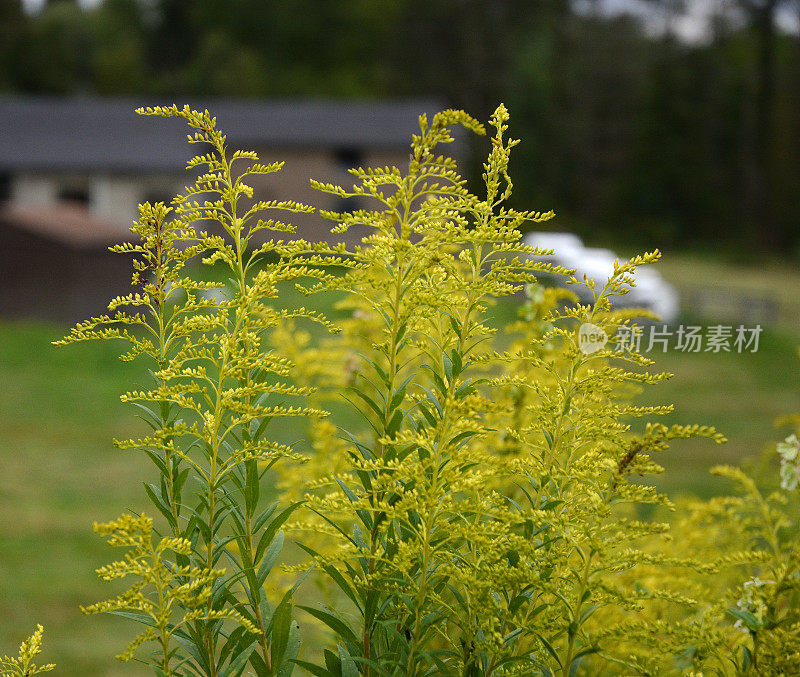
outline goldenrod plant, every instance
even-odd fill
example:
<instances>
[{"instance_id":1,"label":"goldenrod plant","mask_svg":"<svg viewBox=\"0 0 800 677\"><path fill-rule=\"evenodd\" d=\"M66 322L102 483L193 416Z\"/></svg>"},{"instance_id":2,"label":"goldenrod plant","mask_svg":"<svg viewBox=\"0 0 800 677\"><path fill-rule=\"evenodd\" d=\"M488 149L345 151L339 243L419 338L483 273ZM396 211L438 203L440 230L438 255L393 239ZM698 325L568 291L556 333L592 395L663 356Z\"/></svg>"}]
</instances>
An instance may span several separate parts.
<instances>
[{"instance_id":1,"label":"goldenrod plant","mask_svg":"<svg viewBox=\"0 0 800 677\"><path fill-rule=\"evenodd\" d=\"M780 477L770 486L733 467L716 469L743 489L740 496L673 503L645 479L662 471L656 460L674 440L696 437L725 441L713 427L663 424L651 419L672 411L670 406L636 406L631 399L639 390L665 380L633 341L640 311L616 309L611 300L631 288L637 268L657 262L658 251L617 262L608 281L585 280L594 302L538 284L537 274L572 276L572 272L542 262L543 251L523 245L522 230L554 214L511 209L509 114L501 104L490 119L490 147L480 191L471 191L442 147L454 140L453 127L485 137L487 128L461 110L420 117L407 167L352 168L352 187L312 181L314 188L359 206L351 211L319 210L333 224L331 242L268 238L295 230L269 213L307 213L313 209L292 201L259 201L246 179L280 170L248 151L230 150L210 113L172 106L142 109L141 114L182 118L192 128L189 141L205 147L187 166L198 178L169 204L143 204L133 231L140 240L113 248L133 258L135 292L111 301L109 314L79 324L59 344L94 339L126 341L123 360L149 359L151 384L124 394L151 431L116 446L143 451L153 462L158 480L144 485L158 519L132 514L95 527L111 544L128 548L124 558L97 571L103 579L134 578L129 590L84 610L120 614L144 625L121 658L143 660L159 675L225 675L359 677L799 674L798 443L792 436L779 445ZM335 324L316 312L280 302L286 282L348 315ZM303 436L299 449L268 433L275 417L297 417ZM519 319L502 332L493 318L514 294L524 298ZM194 259L224 268L228 282L200 282ZM357 246L335 244L335 237L356 225L369 232ZM282 558L285 529L308 561ZM345 402L351 414L325 417Z\"/></svg>"},{"instance_id":2,"label":"goldenrod plant","mask_svg":"<svg viewBox=\"0 0 800 677\"><path fill-rule=\"evenodd\" d=\"M40 624L32 635L22 642L17 658L6 656L0 657L0 677L25 677L53 670L56 666L52 663L41 666L36 666L33 660L41 651L43 628Z\"/></svg>"},{"instance_id":3,"label":"goldenrod plant","mask_svg":"<svg viewBox=\"0 0 800 677\"><path fill-rule=\"evenodd\" d=\"M152 432L143 438L115 442L122 449L140 449L152 460L159 473L159 482L144 485L148 496L165 521L165 536L180 540L157 552L158 559L134 572L145 585L159 565L174 573L170 585L194 587L196 579L205 579L210 589L202 614L194 606L183 624L166 626L179 654L163 645L150 662L163 667L174 657L181 674L223 675L240 673L247 662L258 675L289 675L300 644L299 632L291 613L291 589L276 600L267 598L264 585L283 547L282 524L299 505L268 502L262 487L264 474L278 461L302 462L293 449L266 436L269 422L276 417L316 415L298 401L307 391L286 381L292 363L264 346L265 336L280 320L303 316L326 322L305 309L277 310L269 304L279 283L306 275L279 240L253 244L259 231L292 231L293 226L265 215L270 212L308 212L310 208L291 201L250 201L253 192L246 177L279 172L282 163L262 164L254 152L228 152L225 139L209 113L171 107L141 109L140 114L183 118L193 131L188 140L211 150L190 160L188 169L201 168L197 180L173 200L172 206L143 204L133 230L141 241L115 247L114 251L134 255L134 283L143 290L111 301L111 314L78 324L60 344L93 339L124 339L130 348L121 358L150 357L153 382L149 389L132 390L121 397L135 406ZM222 264L231 276L228 284L200 282L185 273L190 259L202 255L206 264ZM216 226L218 233L195 229L197 222ZM186 599L173 591L175 605L187 609ZM151 629L152 619L140 619Z\"/></svg>"},{"instance_id":4,"label":"goldenrod plant","mask_svg":"<svg viewBox=\"0 0 800 677\"><path fill-rule=\"evenodd\" d=\"M354 623L332 609L305 608L334 629L342 640L336 654L326 653L329 665L359 665L365 674L421 674L439 665L449 665L464 653L463 638L451 625L463 620L454 615L448 587L468 564L455 561L484 527L487 538L492 528L483 513L493 513L493 497L480 495L489 456L469 441L483 435L481 412L492 404L476 389L477 357L493 331L484 321L486 299L514 292L514 281L532 282L534 271L548 267L531 261L537 251L521 245L518 227L527 220L544 220L552 214L522 213L501 206L511 192L506 170L509 151L514 144L503 139L508 114L502 106L491 120L496 131L492 153L485 168L487 195L482 200L467 192L452 160L436 154L437 145L453 140L448 127L457 124L483 135L483 126L462 112L449 111L421 120L421 133L413 138L410 168L353 169L357 183L350 189L315 182L315 187L338 196L371 198L378 208L347 213L323 212L341 233L355 223L368 226L372 232L354 252L345 275L330 274L309 291L345 290L360 297L367 308L364 321L377 317L381 327L371 351L361 357L357 378L348 392L368 431L346 431L350 467L345 474L320 478L308 498L309 506L328 523L327 532L337 547L313 553L317 562L358 612Z\"/></svg>"},{"instance_id":5,"label":"goldenrod plant","mask_svg":"<svg viewBox=\"0 0 800 677\"><path fill-rule=\"evenodd\" d=\"M132 576L138 579L129 589L112 599L82 608L83 613L118 613L140 620L146 627L117 658L123 661L132 660L135 651L141 644L152 640L159 644L157 674L167 676L181 673L180 666L175 669L172 664L175 651L171 646L174 634L197 620L233 620L253 634L258 634L257 628L233 609L214 610L209 607L215 581L226 572L219 570L177 565L168 557L168 553L188 559L192 552L192 544L188 539L164 537L153 543L153 520L143 515L137 518L124 514L118 520L105 524L94 524L94 531L108 537L108 545L131 548L126 552L124 559L98 569L97 573L105 582ZM180 619L176 618L176 611L182 612Z\"/></svg>"},{"instance_id":6,"label":"goldenrod plant","mask_svg":"<svg viewBox=\"0 0 800 677\"><path fill-rule=\"evenodd\" d=\"M534 272L568 273L531 262L539 252L522 246L519 228L527 221L545 220L553 214L515 212L504 205L512 190L507 170L513 141L504 140L508 116L502 105L491 120L495 133L484 175L486 198L467 193L450 160L434 154L437 144L451 140L446 125L457 123L482 134L482 127L463 114L449 112L421 122L421 135L414 137L409 169L352 170L357 182L351 189L319 183L315 187L343 198L369 197L383 208L345 213L325 212L340 232L357 223L372 228L345 275L331 275L309 291L345 290L358 295L383 326L351 387L352 400L367 424L361 432L344 430L351 467L348 472L323 476L311 483L308 504L328 526L315 520L299 527L329 536L328 550L308 549L352 607L305 608L310 614L328 624L340 639L336 652L325 650L327 675L357 667L365 674L483 674L542 671L572 675L583 658L601 651L601 637L590 635L588 619L600 606L625 606L625 590L604 589L604 574L659 560L631 548L633 542L667 527L618 518L617 503L664 502L651 488L628 483L628 474L659 471L647 454L665 448L669 439L703 435L723 441L713 428L651 425L637 438L621 418L667 413L670 407L639 408L614 402L625 383L654 383L668 376L626 371L610 364L611 349L587 356L579 346L578 324L589 324L609 335L631 317L611 310L610 296L622 293L636 267L656 261L657 252L619 264L593 305L557 310L560 293L547 293L551 307L537 318L535 335L518 350L499 353L486 347L494 332L485 318L487 303L535 282ZM617 357L640 366L648 361L630 349ZM658 595L684 602L679 594L659 590Z\"/></svg>"}]
</instances>

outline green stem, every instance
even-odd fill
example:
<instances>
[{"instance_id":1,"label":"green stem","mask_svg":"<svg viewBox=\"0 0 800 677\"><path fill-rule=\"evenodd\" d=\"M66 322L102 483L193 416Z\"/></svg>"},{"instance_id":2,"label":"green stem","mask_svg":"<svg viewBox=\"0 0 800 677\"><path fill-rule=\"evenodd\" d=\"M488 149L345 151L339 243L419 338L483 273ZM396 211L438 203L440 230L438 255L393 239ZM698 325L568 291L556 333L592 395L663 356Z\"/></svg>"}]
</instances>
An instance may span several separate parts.
<instances>
[{"instance_id":1,"label":"green stem","mask_svg":"<svg viewBox=\"0 0 800 677\"><path fill-rule=\"evenodd\" d=\"M434 453L432 457L433 472L432 481L427 491L426 519L423 534L421 573L421 580L415 597L414 610L415 625L406 670L406 677L412 677L414 668L413 663L414 655L420 642L422 611L428 591L428 569L432 552L430 546L433 528L436 521L441 494L439 489L441 461L445 451L443 442L447 437L452 424L451 418L453 396L457 379L454 375L448 382L438 428L434 436ZM466 310L459 328L459 356L462 364L466 355L465 345L471 330L471 313L476 303L473 290L476 283L480 277L480 273L483 262L481 246L475 246L475 262L472 272L473 278L467 298ZM443 357L440 357L440 373L445 375Z\"/></svg>"},{"instance_id":2,"label":"green stem","mask_svg":"<svg viewBox=\"0 0 800 677\"><path fill-rule=\"evenodd\" d=\"M578 591L576 607L574 611L571 615L570 622L568 629L568 641L567 652L564 660L561 665L563 677L569 677L569 672L574 656L575 642L579 629L581 611L585 599L583 599L587 589L591 566L591 554L587 557L579 546L578 551L585 560L585 564L578 582Z\"/></svg>"},{"instance_id":3,"label":"green stem","mask_svg":"<svg viewBox=\"0 0 800 677\"><path fill-rule=\"evenodd\" d=\"M391 299L392 323L388 328L391 336L388 357L389 362L387 371L388 383L383 415L384 423L383 435L386 435L386 428L393 418L396 407L392 407L396 379L398 374L399 351L398 350L405 260L401 248L397 247L396 258L395 277L393 281L394 295ZM399 231L394 230L395 242L403 242L408 240L408 222L412 198L406 195L403 205L404 210L401 217L398 213ZM377 520L374 518L370 536L370 549L368 567L368 578L371 579L374 574L377 560L376 556L379 537ZM369 661L371 657L372 631L373 622L364 615L362 633L362 656ZM379 460L384 460L386 449L384 444L376 442L376 455ZM370 501L380 503L384 496L382 492L374 497L370 496ZM363 677L370 677L370 666L365 663Z\"/></svg>"},{"instance_id":4,"label":"green stem","mask_svg":"<svg viewBox=\"0 0 800 677\"><path fill-rule=\"evenodd\" d=\"M262 654L268 673L272 675L272 668L266 638L264 622L260 607L258 601L260 597L261 591L252 591L256 602L253 606L256 620L256 624L260 632L259 643ZM252 531L252 525L250 512L246 510L245 521L248 550L251 556L251 561L255 567L252 557L253 550Z\"/></svg>"},{"instance_id":5,"label":"green stem","mask_svg":"<svg viewBox=\"0 0 800 677\"><path fill-rule=\"evenodd\" d=\"M163 237L161 231L163 220L157 225L158 231L155 247L155 251L157 259L156 268L157 283L156 287L158 294L155 313L158 324L158 330L159 348L157 360L157 367L160 372L168 366L168 350L167 323L165 316L167 279L164 268ZM173 519L172 530L175 537L180 537L179 518L179 508L174 484L175 480L175 475L173 467L174 457L168 446L174 440L171 435L165 439L164 462L169 477L166 477L169 494L170 511ZM169 417L169 403L165 401L160 401L160 417L161 431L166 428ZM162 377L159 381L159 386L162 391L166 391L166 380Z\"/></svg>"}]
</instances>

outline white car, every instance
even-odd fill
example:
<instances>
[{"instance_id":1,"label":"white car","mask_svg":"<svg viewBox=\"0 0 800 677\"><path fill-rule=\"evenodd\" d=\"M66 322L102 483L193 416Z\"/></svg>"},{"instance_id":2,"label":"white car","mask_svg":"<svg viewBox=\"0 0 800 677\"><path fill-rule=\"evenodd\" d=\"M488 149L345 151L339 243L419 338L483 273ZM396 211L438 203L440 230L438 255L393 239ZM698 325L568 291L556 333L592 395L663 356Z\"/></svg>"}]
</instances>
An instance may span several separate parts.
<instances>
[{"instance_id":1,"label":"white car","mask_svg":"<svg viewBox=\"0 0 800 677\"><path fill-rule=\"evenodd\" d=\"M584 274L590 279L594 279L597 289L601 288L612 274L615 260L621 258L609 249L586 247L581 239L576 235L568 233L542 232L532 232L525 235L524 241L526 245L555 251L552 256L541 256L536 259L575 270L575 277L580 283L568 286L585 303L593 300L591 292L582 282ZM647 309L657 314L662 322L673 324L678 320L680 309L679 295L674 287L664 280L658 272L650 266L642 266L636 270L634 277L636 284L626 295L612 297L612 302L619 307L631 307Z\"/></svg>"}]
</instances>

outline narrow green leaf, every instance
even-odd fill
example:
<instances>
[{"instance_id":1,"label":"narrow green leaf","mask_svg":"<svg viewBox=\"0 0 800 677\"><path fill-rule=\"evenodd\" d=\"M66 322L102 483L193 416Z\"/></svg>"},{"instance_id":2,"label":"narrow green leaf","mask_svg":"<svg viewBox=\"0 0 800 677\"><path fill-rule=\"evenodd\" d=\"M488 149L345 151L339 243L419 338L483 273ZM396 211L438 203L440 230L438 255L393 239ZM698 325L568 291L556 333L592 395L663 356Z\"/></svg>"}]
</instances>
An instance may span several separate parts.
<instances>
[{"instance_id":1,"label":"narrow green leaf","mask_svg":"<svg viewBox=\"0 0 800 677\"><path fill-rule=\"evenodd\" d=\"M536 633L536 636L550 655L553 657L559 667L562 668L562 665L558 655L558 653L548 640L543 637L540 633Z\"/></svg>"},{"instance_id":2,"label":"narrow green leaf","mask_svg":"<svg viewBox=\"0 0 800 677\"><path fill-rule=\"evenodd\" d=\"M453 363L451 357L445 352L443 352L442 355L443 368L449 384L452 384L453 380Z\"/></svg>"},{"instance_id":3,"label":"narrow green leaf","mask_svg":"<svg viewBox=\"0 0 800 677\"><path fill-rule=\"evenodd\" d=\"M292 621L289 634L289 639L284 657L283 663L278 668L276 677L291 677L294 666L294 660L298 655L301 643L300 628L296 621Z\"/></svg>"},{"instance_id":4,"label":"narrow green leaf","mask_svg":"<svg viewBox=\"0 0 800 677\"><path fill-rule=\"evenodd\" d=\"M394 414L391 420L388 424L386 429L386 433L388 437L393 437L399 430L401 426L404 419L404 412L400 409L396 409Z\"/></svg>"},{"instance_id":5,"label":"narrow green leaf","mask_svg":"<svg viewBox=\"0 0 800 677\"><path fill-rule=\"evenodd\" d=\"M450 356L452 364L453 372L453 377L459 376L462 371L464 367L462 362L462 358L460 352L456 347L451 350Z\"/></svg>"},{"instance_id":6,"label":"narrow green leaf","mask_svg":"<svg viewBox=\"0 0 800 677\"><path fill-rule=\"evenodd\" d=\"M379 420L383 421L384 413L383 409L363 391L353 386L348 388L347 390L355 394L377 414Z\"/></svg>"},{"instance_id":7,"label":"narrow green leaf","mask_svg":"<svg viewBox=\"0 0 800 677\"><path fill-rule=\"evenodd\" d=\"M278 606L273 615L271 626L271 652L272 660L274 665L280 665L283 661L284 657L289 641L289 637L292 618L292 612L291 597L284 599Z\"/></svg>"},{"instance_id":8,"label":"narrow green leaf","mask_svg":"<svg viewBox=\"0 0 800 677\"><path fill-rule=\"evenodd\" d=\"M340 675L335 674L320 666L302 660L294 659L292 662L297 665L306 670L317 677L340 677Z\"/></svg>"},{"instance_id":9,"label":"narrow green leaf","mask_svg":"<svg viewBox=\"0 0 800 677\"><path fill-rule=\"evenodd\" d=\"M265 580L275 563L282 550L284 542L284 533L281 529L276 535L272 542L264 553L264 556L258 568L257 579L259 587L263 587Z\"/></svg>"},{"instance_id":10,"label":"narrow green leaf","mask_svg":"<svg viewBox=\"0 0 800 677\"><path fill-rule=\"evenodd\" d=\"M341 673L342 677L359 677L359 675L355 664L346 648L340 644L338 647L338 656L341 666Z\"/></svg>"},{"instance_id":11,"label":"narrow green leaf","mask_svg":"<svg viewBox=\"0 0 800 677\"><path fill-rule=\"evenodd\" d=\"M146 492L151 501L155 506L173 527L176 526L170 508L163 501L163 499L159 496L160 490L153 484L143 483Z\"/></svg>"},{"instance_id":12,"label":"narrow green leaf","mask_svg":"<svg viewBox=\"0 0 800 677\"><path fill-rule=\"evenodd\" d=\"M758 619L754 614L748 611L734 607L728 609L728 612L735 617L743 622L748 629L752 631L756 631L763 627L763 622Z\"/></svg>"},{"instance_id":13,"label":"narrow green leaf","mask_svg":"<svg viewBox=\"0 0 800 677\"><path fill-rule=\"evenodd\" d=\"M324 623L334 631L341 638L347 643L358 644L358 639L352 630L340 619L329 612L324 610L305 606L297 606Z\"/></svg>"},{"instance_id":14,"label":"narrow green leaf","mask_svg":"<svg viewBox=\"0 0 800 677\"><path fill-rule=\"evenodd\" d=\"M290 515L298 508L302 505L302 500L289 506L277 515L270 523L266 529L259 543L256 554L254 558L255 561L260 561L263 552L267 545L271 543L277 532L283 525Z\"/></svg>"},{"instance_id":15,"label":"narrow green leaf","mask_svg":"<svg viewBox=\"0 0 800 677\"><path fill-rule=\"evenodd\" d=\"M432 402L436 409L439 414L440 420L443 415L443 411L442 407L437 398L430 390L423 386L419 386L428 396L428 400ZM431 423L431 425L435 425L436 421L434 419Z\"/></svg>"},{"instance_id":16,"label":"narrow green leaf","mask_svg":"<svg viewBox=\"0 0 800 677\"><path fill-rule=\"evenodd\" d=\"M258 504L260 491L260 475L258 469L258 462L254 459L245 462L245 491L244 491L246 510L249 515L253 514Z\"/></svg>"},{"instance_id":17,"label":"narrow green leaf","mask_svg":"<svg viewBox=\"0 0 800 677\"><path fill-rule=\"evenodd\" d=\"M245 649L240 651L234 660L229 664L228 669L229 674L241 674L252 653L255 649L257 645L254 643Z\"/></svg>"}]
</instances>

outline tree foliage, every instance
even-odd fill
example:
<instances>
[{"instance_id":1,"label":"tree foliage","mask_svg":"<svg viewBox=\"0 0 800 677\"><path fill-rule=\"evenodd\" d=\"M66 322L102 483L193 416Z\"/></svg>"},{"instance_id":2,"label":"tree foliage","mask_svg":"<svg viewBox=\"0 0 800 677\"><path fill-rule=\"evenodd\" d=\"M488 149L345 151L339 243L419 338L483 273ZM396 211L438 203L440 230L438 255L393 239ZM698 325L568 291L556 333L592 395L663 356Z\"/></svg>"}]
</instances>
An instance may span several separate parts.
<instances>
[{"instance_id":1,"label":"tree foliage","mask_svg":"<svg viewBox=\"0 0 800 677\"><path fill-rule=\"evenodd\" d=\"M343 3L198 0L106 0L93 7L57 0L35 15L24 14L17 0L4 3L0 41L0 90L10 92L122 95L285 97L372 97L430 96L487 118L497 100L505 100L515 111L515 129L529 142L515 158L515 172L526 191L517 206L531 201L562 205L562 221L585 235L635 242L643 247L729 242L729 248L796 254L800 239L794 215L800 208L800 129L794 113L800 101L798 36L779 31L777 13L793 9L787 1L720 3L704 42L688 43L675 37L682 4L666 0L646 1L648 22L605 14L602 3L576 4L565 0L466 2L403 0L380 3L358 0ZM477 155L467 175L477 183L480 167Z\"/></svg>"}]
</instances>

